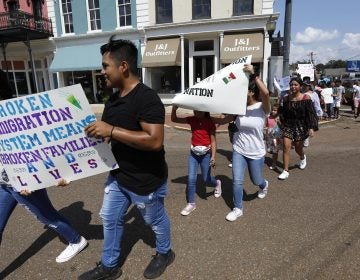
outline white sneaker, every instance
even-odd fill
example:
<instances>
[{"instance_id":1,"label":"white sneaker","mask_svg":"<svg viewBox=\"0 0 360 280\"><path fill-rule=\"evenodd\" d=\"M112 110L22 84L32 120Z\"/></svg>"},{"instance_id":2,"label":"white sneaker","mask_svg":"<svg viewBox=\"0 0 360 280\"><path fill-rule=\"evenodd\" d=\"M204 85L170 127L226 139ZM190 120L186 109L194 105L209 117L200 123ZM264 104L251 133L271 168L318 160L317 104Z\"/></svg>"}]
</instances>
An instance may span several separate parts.
<instances>
[{"instance_id":1,"label":"white sneaker","mask_svg":"<svg viewBox=\"0 0 360 280\"><path fill-rule=\"evenodd\" d=\"M214 191L214 196L215 198L219 198L220 197L222 193L221 182L220 180L217 180L217 184Z\"/></svg>"},{"instance_id":2,"label":"white sneaker","mask_svg":"<svg viewBox=\"0 0 360 280\"><path fill-rule=\"evenodd\" d=\"M299 164L299 168L301 169L305 169L305 168L307 164L306 159L306 155L304 155L304 159L300 160Z\"/></svg>"},{"instance_id":3,"label":"white sneaker","mask_svg":"<svg viewBox=\"0 0 360 280\"><path fill-rule=\"evenodd\" d=\"M243 215L243 213L242 209L238 208L233 208L233 210L231 212L227 214L226 219L226 220L230 221L234 221L238 218Z\"/></svg>"},{"instance_id":4,"label":"white sneaker","mask_svg":"<svg viewBox=\"0 0 360 280\"><path fill-rule=\"evenodd\" d=\"M228 166L230 168L232 168L232 163L229 163Z\"/></svg>"},{"instance_id":5,"label":"white sneaker","mask_svg":"<svg viewBox=\"0 0 360 280\"><path fill-rule=\"evenodd\" d=\"M56 262L58 263L62 263L68 261L79 253L86 247L88 243L86 239L85 238L81 236L81 238L79 242L74 244L72 243L70 243L62 253L56 258Z\"/></svg>"},{"instance_id":6,"label":"white sneaker","mask_svg":"<svg viewBox=\"0 0 360 280\"><path fill-rule=\"evenodd\" d=\"M309 145L309 137L304 140L303 145L304 147L308 147Z\"/></svg>"},{"instance_id":7,"label":"white sneaker","mask_svg":"<svg viewBox=\"0 0 360 280\"><path fill-rule=\"evenodd\" d=\"M190 214L190 213L196 209L196 207L194 203L188 203L185 208L181 211L181 215L186 216Z\"/></svg>"},{"instance_id":8,"label":"white sneaker","mask_svg":"<svg viewBox=\"0 0 360 280\"><path fill-rule=\"evenodd\" d=\"M283 171L278 177L278 179L283 180L287 179L289 176L289 172L285 170L283 170Z\"/></svg>"},{"instance_id":9,"label":"white sneaker","mask_svg":"<svg viewBox=\"0 0 360 280\"><path fill-rule=\"evenodd\" d=\"M262 189L260 188L258 192L258 198L262 199L266 197L268 190L268 186L269 184L267 180L265 180L265 184L266 183L264 188Z\"/></svg>"}]
</instances>

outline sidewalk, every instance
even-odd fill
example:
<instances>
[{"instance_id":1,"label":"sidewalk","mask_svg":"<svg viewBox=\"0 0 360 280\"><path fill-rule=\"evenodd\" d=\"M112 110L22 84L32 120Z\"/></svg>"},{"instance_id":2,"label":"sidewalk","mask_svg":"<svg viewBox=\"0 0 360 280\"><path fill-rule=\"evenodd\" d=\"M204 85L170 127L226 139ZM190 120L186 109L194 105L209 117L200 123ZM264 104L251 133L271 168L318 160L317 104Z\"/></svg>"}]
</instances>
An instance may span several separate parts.
<instances>
[{"instance_id":1,"label":"sidewalk","mask_svg":"<svg viewBox=\"0 0 360 280\"><path fill-rule=\"evenodd\" d=\"M173 128L181 130L186 130L190 131L190 126L187 124L183 124L175 123L171 121L171 114L172 106L170 105L165 105L165 113L166 111L165 120L165 127ZM101 115L103 110L104 106L103 104L91 104L92 109L95 114L97 114ZM192 116L193 114L193 110L180 108L178 110L178 114L181 116ZM225 125L221 125L217 127L217 133L227 133L227 124ZM334 119L327 121L323 120L319 122L319 125L325 124L331 122L336 121L336 119Z\"/></svg>"}]
</instances>

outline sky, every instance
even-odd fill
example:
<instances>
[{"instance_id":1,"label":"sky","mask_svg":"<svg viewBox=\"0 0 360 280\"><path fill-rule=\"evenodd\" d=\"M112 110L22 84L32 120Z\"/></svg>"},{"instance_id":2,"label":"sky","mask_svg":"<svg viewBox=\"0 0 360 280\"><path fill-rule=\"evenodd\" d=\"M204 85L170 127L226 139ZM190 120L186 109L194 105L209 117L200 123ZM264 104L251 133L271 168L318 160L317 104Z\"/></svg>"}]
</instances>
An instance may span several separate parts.
<instances>
[{"instance_id":1,"label":"sky","mask_svg":"<svg viewBox=\"0 0 360 280\"><path fill-rule=\"evenodd\" d=\"M292 0L291 34L290 63L301 61L310 61L310 53L313 52L314 64L325 63L331 60L360 60L360 0L346 0L340 1L318 0ZM274 35L279 31L283 37L284 26L285 4L286 0L275 0L274 5L274 13L280 13L280 15Z\"/></svg>"}]
</instances>

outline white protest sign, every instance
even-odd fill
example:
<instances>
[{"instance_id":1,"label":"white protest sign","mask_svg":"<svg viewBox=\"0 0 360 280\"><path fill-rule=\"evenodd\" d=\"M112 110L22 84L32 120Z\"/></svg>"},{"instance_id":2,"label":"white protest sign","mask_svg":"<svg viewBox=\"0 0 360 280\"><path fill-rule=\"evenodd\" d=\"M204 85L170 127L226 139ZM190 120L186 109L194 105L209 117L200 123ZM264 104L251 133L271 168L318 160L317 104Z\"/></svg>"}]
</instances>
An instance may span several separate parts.
<instances>
[{"instance_id":1,"label":"white protest sign","mask_svg":"<svg viewBox=\"0 0 360 280\"><path fill-rule=\"evenodd\" d=\"M274 86L278 91L279 93L283 91L289 90L290 88L289 84L290 82L290 76L284 76L286 77L278 78L274 77L274 82L273 80Z\"/></svg>"},{"instance_id":2,"label":"white protest sign","mask_svg":"<svg viewBox=\"0 0 360 280\"><path fill-rule=\"evenodd\" d=\"M81 85L75 85L45 92L2 101L0 103L0 161L8 176L9 183L18 190L26 189L33 190L44 188L55 185L57 181L61 178L71 181L94 175L117 168L117 164L108 144L102 140L89 137L84 133L84 129L89 123L94 122L96 118L87 100Z\"/></svg>"},{"instance_id":3,"label":"white protest sign","mask_svg":"<svg viewBox=\"0 0 360 280\"><path fill-rule=\"evenodd\" d=\"M244 115L246 111L247 94L249 81L248 74L243 71L244 64L251 64L251 55L239 59L217 72L184 91L184 92L176 95L172 100L172 104L188 109L215 113L219 113L239 115Z\"/></svg>"},{"instance_id":4,"label":"white protest sign","mask_svg":"<svg viewBox=\"0 0 360 280\"><path fill-rule=\"evenodd\" d=\"M297 69L297 73L299 73L302 79L303 78L307 76L310 77L310 81L314 81L314 65L312 64L298 64Z\"/></svg>"}]
</instances>

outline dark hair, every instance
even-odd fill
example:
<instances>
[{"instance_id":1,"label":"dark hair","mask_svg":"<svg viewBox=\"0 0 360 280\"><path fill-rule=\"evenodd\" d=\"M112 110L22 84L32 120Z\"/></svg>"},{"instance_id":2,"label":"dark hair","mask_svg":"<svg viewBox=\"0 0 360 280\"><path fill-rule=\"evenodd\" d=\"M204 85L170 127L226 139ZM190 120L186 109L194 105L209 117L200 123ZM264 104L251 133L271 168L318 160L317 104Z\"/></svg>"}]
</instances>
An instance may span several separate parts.
<instances>
[{"instance_id":1,"label":"dark hair","mask_svg":"<svg viewBox=\"0 0 360 280\"><path fill-rule=\"evenodd\" d=\"M256 84L255 81L256 80L253 80L249 82L248 90L254 93L253 97L254 97L255 100L260 101L260 93L259 89Z\"/></svg>"},{"instance_id":2,"label":"dark hair","mask_svg":"<svg viewBox=\"0 0 360 280\"><path fill-rule=\"evenodd\" d=\"M119 40L114 40L115 35L113 35L109 38L109 42L101 46L100 49L101 54L103 55L106 53L110 53L111 57L115 60L117 64L119 64L123 61L126 61L129 65L129 71L134 74L137 75L137 65L138 51L134 43L129 40L117 39Z\"/></svg>"},{"instance_id":3,"label":"dark hair","mask_svg":"<svg viewBox=\"0 0 360 280\"><path fill-rule=\"evenodd\" d=\"M294 81L298 83L299 85L303 85L303 80L299 77L292 77L289 84L290 84Z\"/></svg>"}]
</instances>

